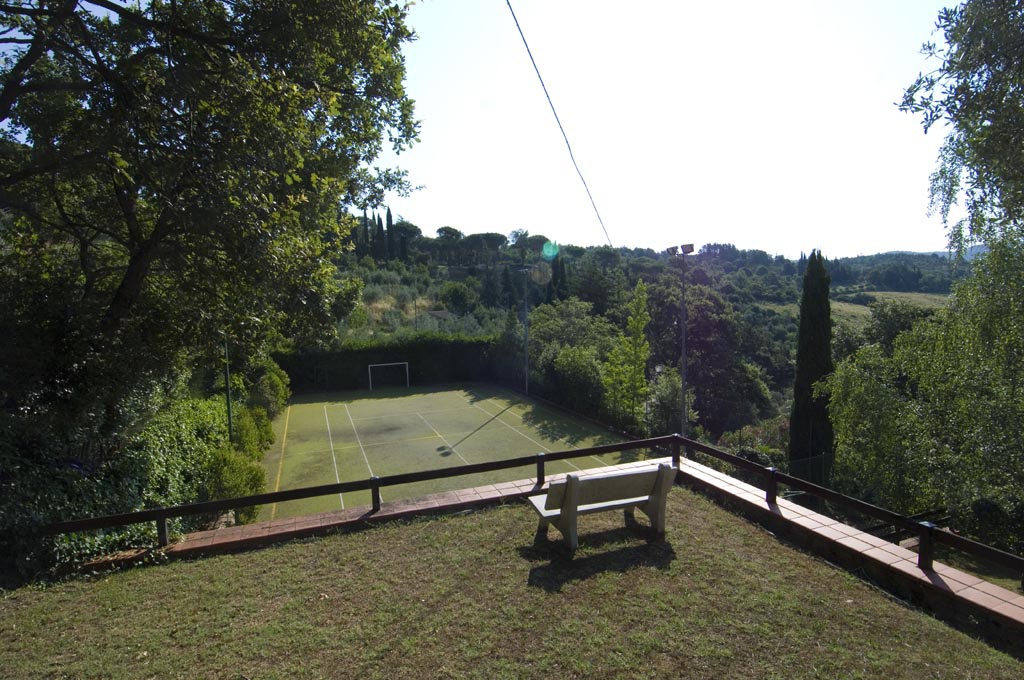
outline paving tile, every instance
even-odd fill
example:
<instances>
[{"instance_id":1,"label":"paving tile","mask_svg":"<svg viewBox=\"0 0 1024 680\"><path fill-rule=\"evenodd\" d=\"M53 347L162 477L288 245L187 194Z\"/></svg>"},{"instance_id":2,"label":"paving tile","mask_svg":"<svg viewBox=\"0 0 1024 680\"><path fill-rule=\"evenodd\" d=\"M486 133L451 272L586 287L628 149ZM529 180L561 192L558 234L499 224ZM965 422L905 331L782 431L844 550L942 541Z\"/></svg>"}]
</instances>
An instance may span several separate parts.
<instances>
[{"instance_id":1,"label":"paving tile","mask_svg":"<svg viewBox=\"0 0 1024 680\"><path fill-rule=\"evenodd\" d=\"M790 517L789 521L795 524L806 527L806 528L815 529L822 526L821 523L811 518L800 516Z\"/></svg>"},{"instance_id":2,"label":"paving tile","mask_svg":"<svg viewBox=\"0 0 1024 680\"><path fill-rule=\"evenodd\" d=\"M1004 602L1012 602L1018 597L1015 593L995 584L985 581L973 585L974 589L990 594Z\"/></svg>"},{"instance_id":3,"label":"paving tile","mask_svg":"<svg viewBox=\"0 0 1024 680\"><path fill-rule=\"evenodd\" d=\"M904 559L882 549L878 547L873 547L863 552L863 554L876 560L884 564L891 565Z\"/></svg>"},{"instance_id":4,"label":"paving tile","mask_svg":"<svg viewBox=\"0 0 1024 680\"><path fill-rule=\"evenodd\" d=\"M988 593L976 589L972 586L959 591L958 596L968 601L988 609L995 610L999 607L1007 604L1000 599Z\"/></svg>"},{"instance_id":5,"label":"paving tile","mask_svg":"<svg viewBox=\"0 0 1024 680\"><path fill-rule=\"evenodd\" d=\"M916 561L917 557L917 553L892 543L886 543L885 545L879 546L882 549L904 559Z\"/></svg>"},{"instance_id":6,"label":"paving tile","mask_svg":"<svg viewBox=\"0 0 1024 680\"><path fill-rule=\"evenodd\" d=\"M837 540L837 543L857 551L863 553L877 546L872 546L856 537L852 536L846 536Z\"/></svg>"},{"instance_id":7,"label":"paving tile","mask_svg":"<svg viewBox=\"0 0 1024 680\"><path fill-rule=\"evenodd\" d=\"M953 568L935 561L934 566L935 570L947 578L952 579L969 586L973 586L985 582L981 578Z\"/></svg>"},{"instance_id":8,"label":"paving tile","mask_svg":"<svg viewBox=\"0 0 1024 680\"><path fill-rule=\"evenodd\" d=\"M916 561L901 560L889 565L894 569L901 571L915 578L920 581L926 582L930 582L930 580L925 572L917 566Z\"/></svg>"},{"instance_id":9,"label":"paving tile","mask_svg":"<svg viewBox=\"0 0 1024 680\"><path fill-rule=\"evenodd\" d=\"M828 526L850 537L856 537L863 532L856 528L840 522Z\"/></svg>"},{"instance_id":10,"label":"paving tile","mask_svg":"<svg viewBox=\"0 0 1024 680\"><path fill-rule=\"evenodd\" d=\"M1019 606L1013 603L1003 603L995 608L996 612L1012 619L1024 625L1024 606Z\"/></svg>"},{"instance_id":11,"label":"paving tile","mask_svg":"<svg viewBox=\"0 0 1024 680\"><path fill-rule=\"evenodd\" d=\"M958 593L968 588L969 586L949 578L945 575L933 571L931 572L923 572L928 580L933 586L952 593Z\"/></svg>"},{"instance_id":12,"label":"paving tile","mask_svg":"<svg viewBox=\"0 0 1024 680\"><path fill-rule=\"evenodd\" d=\"M829 526L821 526L813 529L814 532L830 540L837 540L846 536L846 535Z\"/></svg>"},{"instance_id":13,"label":"paving tile","mask_svg":"<svg viewBox=\"0 0 1024 680\"><path fill-rule=\"evenodd\" d=\"M863 532L855 537L860 540L873 546L880 548L891 544L890 542L870 534Z\"/></svg>"}]
</instances>

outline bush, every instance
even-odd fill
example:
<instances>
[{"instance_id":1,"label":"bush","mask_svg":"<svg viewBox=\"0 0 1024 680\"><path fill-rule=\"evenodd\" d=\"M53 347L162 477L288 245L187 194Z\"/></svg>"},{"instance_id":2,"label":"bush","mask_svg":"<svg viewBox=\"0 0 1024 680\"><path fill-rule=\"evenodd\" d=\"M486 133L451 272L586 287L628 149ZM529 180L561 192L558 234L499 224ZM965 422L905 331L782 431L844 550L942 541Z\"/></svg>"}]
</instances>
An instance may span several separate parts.
<instances>
[{"instance_id":1,"label":"bush","mask_svg":"<svg viewBox=\"0 0 1024 680\"><path fill-rule=\"evenodd\" d=\"M289 387L289 378L286 372L282 369L271 359L267 359L258 366L257 376L249 395L249 404L254 407L262 409L266 417L272 419L284 409L291 395Z\"/></svg>"},{"instance_id":2,"label":"bush","mask_svg":"<svg viewBox=\"0 0 1024 680\"><path fill-rule=\"evenodd\" d=\"M262 493L265 488L265 472L258 462L228 446L222 446L213 452L208 465L209 487L210 500L220 500L247 496ZM246 523L255 520L259 512L259 506L253 506L234 510L236 520L240 523Z\"/></svg>"},{"instance_id":3,"label":"bush","mask_svg":"<svg viewBox=\"0 0 1024 680\"><path fill-rule=\"evenodd\" d=\"M262 459L264 450L274 443L274 435L272 426L265 410L258 407L250 408L240 407L234 412L233 433L233 442L240 452L252 460L257 462Z\"/></svg>"}]
</instances>

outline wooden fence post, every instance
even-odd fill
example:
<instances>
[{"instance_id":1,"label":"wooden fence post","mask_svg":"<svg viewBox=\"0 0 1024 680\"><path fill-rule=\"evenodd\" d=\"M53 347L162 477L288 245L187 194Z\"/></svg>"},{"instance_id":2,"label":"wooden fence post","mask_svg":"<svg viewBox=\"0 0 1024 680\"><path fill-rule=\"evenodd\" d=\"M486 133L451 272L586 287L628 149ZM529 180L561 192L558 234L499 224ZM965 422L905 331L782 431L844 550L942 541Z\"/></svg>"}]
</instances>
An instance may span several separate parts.
<instances>
[{"instance_id":1,"label":"wooden fence post","mask_svg":"<svg viewBox=\"0 0 1024 680\"><path fill-rule=\"evenodd\" d=\"M672 458L672 464L676 469L680 469L680 441L678 435L675 439L674 437L671 444Z\"/></svg>"},{"instance_id":2,"label":"wooden fence post","mask_svg":"<svg viewBox=\"0 0 1024 680\"><path fill-rule=\"evenodd\" d=\"M777 480L776 476L777 470L775 467L769 467L764 469L768 475L765 495L766 501L769 505L773 505L777 503Z\"/></svg>"},{"instance_id":3,"label":"wooden fence post","mask_svg":"<svg viewBox=\"0 0 1024 680\"><path fill-rule=\"evenodd\" d=\"M372 509L375 513L381 509L381 498L379 482L379 476L372 476L371 481Z\"/></svg>"},{"instance_id":4,"label":"wooden fence post","mask_svg":"<svg viewBox=\"0 0 1024 680\"><path fill-rule=\"evenodd\" d=\"M166 547L169 543L169 536L167 520L167 515L161 515L156 519L158 535L158 545L161 547Z\"/></svg>"},{"instance_id":5,"label":"wooden fence post","mask_svg":"<svg viewBox=\"0 0 1024 680\"><path fill-rule=\"evenodd\" d=\"M936 525L931 522L924 521L919 523L920 527L919 532L918 563L918 567L923 570L929 571L933 571L934 545L934 539L933 535Z\"/></svg>"},{"instance_id":6,"label":"wooden fence post","mask_svg":"<svg viewBox=\"0 0 1024 680\"><path fill-rule=\"evenodd\" d=\"M545 482L545 458L543 452L539 452L537 455L537 486L542 486Z\"/></svg>"}]
</instances>

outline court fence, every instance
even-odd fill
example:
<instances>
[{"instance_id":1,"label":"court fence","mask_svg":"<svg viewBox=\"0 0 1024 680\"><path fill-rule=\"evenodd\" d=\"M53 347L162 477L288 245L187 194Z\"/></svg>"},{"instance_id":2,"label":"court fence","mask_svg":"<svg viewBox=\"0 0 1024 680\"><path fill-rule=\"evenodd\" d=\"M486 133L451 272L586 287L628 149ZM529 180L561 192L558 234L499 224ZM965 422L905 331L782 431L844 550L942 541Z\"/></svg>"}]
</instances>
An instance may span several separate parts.
<instances>
[{"instance_id":1,"label":"court fence","mask_svg":"<svg viewBox=\"0 0 1024 680\"><path fill-rule=\"evenodd\" d=\"M369 490L371 494L373 511L381 510L381 489L392 486L503 470L526 466L535 466L537 488L546 482L546 463L589 456L645 449L653 449L670 455L673 466L679 469L682 457L693 458L695 452L720 460L760 477L768 506L775 506L782 486L820 500L869 517L918 537L918 567L932 572L935 546L942 545L1021 574L1024 588L1024 558L941 529L931 522L908 517L848 496L702 443L675 434L665 436L564 451L543 453L488 462L369 478L361 480L272 492L237 498L150 509L127 513L57 522L43 528L42 535L56 535L106 529L156 521L159 547L169 545L168 519L179 517L218 513L246 507Z\"/></svg>"}]
</instances>

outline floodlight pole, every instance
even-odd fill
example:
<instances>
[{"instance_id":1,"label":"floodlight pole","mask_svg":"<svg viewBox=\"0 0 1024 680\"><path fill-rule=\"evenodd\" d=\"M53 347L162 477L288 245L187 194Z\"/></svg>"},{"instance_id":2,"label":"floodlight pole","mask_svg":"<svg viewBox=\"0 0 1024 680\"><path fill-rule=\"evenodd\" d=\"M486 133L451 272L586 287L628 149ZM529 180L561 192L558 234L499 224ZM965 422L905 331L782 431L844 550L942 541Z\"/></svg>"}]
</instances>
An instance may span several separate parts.
<instances>
[{"instance_id":1,"label":"floodlight pole","mask_svg":"<svg viewBox=\"0 0 1024 680\"><path fill-rule=\"evenodd\" d=\"M233 424L231 398L229 356L227 339L224 342L224 358L225 362L224 367L226 391L227 422L229 441L233 439Z\"/></svg>"},{"instance_id":2,"label":"floodlight pole","mask_svg":"<svg viewBox=\"0 0 1024 680\"><path fill-rule=\"evenodd\" d=\"M686 374L687 370L686 344L687 310L685 295L686 287L685 274L685 256L693 252L694 248L693 244L685 244L678 247L669 248L668 253L673 256L679 256L681 263L681 311L680 326L681 346L680 361L681 397L682 405L680 434L685 437L688 435L688 410Z\"/></svg>"},{"instance_id":3,"label":"floodlight pole","mask_svg":"<svg viewBox=\"0 0 1024 680\"><path fill-rule=\"evenodd\" d=\"M529 268L524 268L520 270L524 275L524 374L524 387L525 395L529 396L529 368L528 335L529 326L528 315L528 290Z\"/></svg>"}]
</instances>

